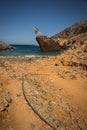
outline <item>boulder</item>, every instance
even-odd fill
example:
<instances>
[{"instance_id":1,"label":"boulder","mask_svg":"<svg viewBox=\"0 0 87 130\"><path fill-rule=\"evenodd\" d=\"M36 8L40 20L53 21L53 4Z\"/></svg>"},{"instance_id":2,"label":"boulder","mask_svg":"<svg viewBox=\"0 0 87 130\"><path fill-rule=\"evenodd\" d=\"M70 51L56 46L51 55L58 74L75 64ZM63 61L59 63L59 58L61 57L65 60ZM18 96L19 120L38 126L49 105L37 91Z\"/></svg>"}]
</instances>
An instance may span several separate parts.
<instances>
[{"instance_id":1,"label":"boulder","mask_svg":"<svg viewBox=\"0 0 87 130\"><path fill-rule=\"evenodd\" d=\"M0 41L0 51L12 49L14 48L10 45L9 45L2 41Z\"/></svg>"},{"instance_id":2,"label":"boulder","mask_svg":"<svg viewBox=\"0 0 87 130\"><path fill-rule=\"evenodd\" d=\"M48 36L38 35L36 38L36 40L38 43L41 49L41 51L45 52L58 51L61 49L61 46L60 46L58 41L56 41L52 38L46 37Z\"/></svg>"}]
</instances>

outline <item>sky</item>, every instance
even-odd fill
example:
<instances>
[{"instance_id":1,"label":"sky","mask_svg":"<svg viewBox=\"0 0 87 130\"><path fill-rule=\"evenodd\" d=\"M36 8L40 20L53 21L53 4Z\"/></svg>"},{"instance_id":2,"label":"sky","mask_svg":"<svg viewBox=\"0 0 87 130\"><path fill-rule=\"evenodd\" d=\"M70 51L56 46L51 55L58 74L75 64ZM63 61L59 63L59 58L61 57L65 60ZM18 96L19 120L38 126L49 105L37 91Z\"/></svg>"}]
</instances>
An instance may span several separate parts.
<instances>
[{"instance_id":1,"label":"sky","mask_svg":"<svg viewBox=\"0 0 87 130\"><path fill-rule=\"evenodd\" d=\"M10 44L35 44L36 41L35 38L36 37L33 30L33 26L37 27L43 34L50 37L57 33L61 32L61 31L75 23L80 21L87 20L87 0L0 0L0 40L2 40Z\"/></svg>"}]
</instances>

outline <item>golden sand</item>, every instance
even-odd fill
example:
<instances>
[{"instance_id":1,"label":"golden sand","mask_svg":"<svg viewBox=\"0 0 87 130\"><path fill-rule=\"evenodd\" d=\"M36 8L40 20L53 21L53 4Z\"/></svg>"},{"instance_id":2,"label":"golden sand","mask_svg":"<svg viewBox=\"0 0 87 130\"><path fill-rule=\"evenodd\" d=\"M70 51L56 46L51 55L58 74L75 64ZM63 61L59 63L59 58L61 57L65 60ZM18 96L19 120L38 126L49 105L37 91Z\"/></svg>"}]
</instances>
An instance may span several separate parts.
<instances>
[{"instance_id":1,"label":"golden sand","mask_svg":"<svg viewBox=\"0 0 87 130\"><path fill-rule=\"evenodd\" d=\"M0 130L50 130L55 128L57 130L81 130L79 129L86 130L87 128L87 75L87 71L80 67L82 66L68 66L64 61L64 66L61 61L62 57L62 55L58 57L35 58L23 57L0 57ZM24 97L23 93L23 89L22 88L24 84L24 89L25 97ZM27 100L27 102L25 99L26 96ZM66 56L66 61L68 60ZM30 105L28 103L29 101Z\"/></svg>"}]
</instances>

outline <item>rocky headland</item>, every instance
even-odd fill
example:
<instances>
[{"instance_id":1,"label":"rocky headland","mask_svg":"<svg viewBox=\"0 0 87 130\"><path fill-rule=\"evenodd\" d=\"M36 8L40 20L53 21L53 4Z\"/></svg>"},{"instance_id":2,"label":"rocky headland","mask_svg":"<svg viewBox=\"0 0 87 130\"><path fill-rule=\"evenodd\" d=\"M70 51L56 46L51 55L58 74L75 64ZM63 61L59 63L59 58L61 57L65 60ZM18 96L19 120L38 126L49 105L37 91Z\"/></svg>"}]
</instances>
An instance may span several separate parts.
<instances>
[{"instance_id":1,"label":"rocky headland","mask_svg":"<svg viewBox=\"0 0 87 130\"><path fill-rule=\"evenodd\" d=\"M12 49L14 48L12 46L8 44L3 41L0 41L0 51Z\"/></svg>"}]
</instances>

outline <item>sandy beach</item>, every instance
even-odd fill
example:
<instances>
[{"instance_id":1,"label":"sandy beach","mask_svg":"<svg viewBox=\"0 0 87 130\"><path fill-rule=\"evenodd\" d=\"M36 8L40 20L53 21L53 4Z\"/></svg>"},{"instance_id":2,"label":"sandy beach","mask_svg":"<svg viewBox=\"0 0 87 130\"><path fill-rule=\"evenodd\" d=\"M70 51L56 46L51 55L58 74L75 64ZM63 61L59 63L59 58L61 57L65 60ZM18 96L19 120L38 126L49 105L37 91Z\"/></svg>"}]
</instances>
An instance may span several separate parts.
<instances>
[{"instance_id":1,"label":"sandy beach","mask_svg":"<svg viewBox=\"0 0 87 130\"><path fill-rule=\"evenodd\" d=\"M79 64L77 60L78 65L77 67L77 64L71 65L69 63L69 56L65 58L64 55L66 54L64 53L59 56L47 57L36 58L22 57L11 57L5 57L1 56L0 59L0 130L49 130L53 129L58 130L86 130L87 128L87 72L85 67L83 66L79 66ZM72 64L73 62L73 57L72 59Z\"/></svg>"}]
</instances>

